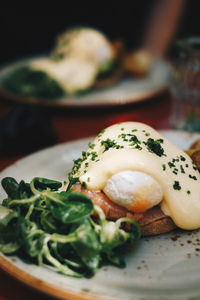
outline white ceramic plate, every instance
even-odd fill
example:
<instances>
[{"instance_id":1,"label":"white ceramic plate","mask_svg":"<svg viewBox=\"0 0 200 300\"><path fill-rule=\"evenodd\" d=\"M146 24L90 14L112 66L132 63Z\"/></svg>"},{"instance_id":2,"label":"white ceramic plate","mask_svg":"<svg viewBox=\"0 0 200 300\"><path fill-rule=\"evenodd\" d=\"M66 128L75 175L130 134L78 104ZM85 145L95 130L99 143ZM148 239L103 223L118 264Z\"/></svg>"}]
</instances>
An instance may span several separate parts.
<instances>
[{"instance_id":1,"label":"white ceramic plate","mask_svg":"<svg viewBox=\"0 0 200 300\"><path fill-rule=\"evenodd\" d=\"M77 279L64 276L44 267L39 267L35 265L25 263L16 257L7 257L0 254L0 267L19 280L36 289L63 299L117 300L115 299L130 300L173 300L180 300L199 299L200 293L200 231L186 232L175 231L175 232L154 237L143 238L136 244L132 250L126 257L127 267L124 269L119 269L115 267L105 267L98 271L96 275L90 279ZM68 172L72 166L72 160L80 156L82 150L86 149L90 139L85 139L77 141L63 144L49 148L31 155L19 161L4 171L0 175L0 179L6 176L11 176L16 178L17 180L24 179L28 181L35 176L42 176L54 179L65 180ZM166 131L163 133L171 140L184 149L186 149L200 136L182 132ZM1 188L0 193L1 200L6 196Z\"/></svg>"},{"instance_id":2,"label":"white ceramic plate","mask_svg":"<svg viewBox=\"0 0 200 300\"><path fill-rule=\"evenodd\" d=\"M169 67L167 63L161 60L155 60L153 64L147 77L142 78L128 79L124 79L113 85L107 88L92 91L84 95L78 96L70 96L57 99L53 100L41 100L36 98L20 96L9 92L5 90L1 87L1 83L4 77L10 71L16 67L21 65L30 61L35 58L31 58L27 59L24 59L5 67L0 70L0 94L5 98L19 102L26 103L42 105L47 106L65 106L69 107L90 106L105 106L120 105L137 102L143 101L162 92L168 88L169 82L169 77L170 71Z\"/></svg>"}]
</instances>

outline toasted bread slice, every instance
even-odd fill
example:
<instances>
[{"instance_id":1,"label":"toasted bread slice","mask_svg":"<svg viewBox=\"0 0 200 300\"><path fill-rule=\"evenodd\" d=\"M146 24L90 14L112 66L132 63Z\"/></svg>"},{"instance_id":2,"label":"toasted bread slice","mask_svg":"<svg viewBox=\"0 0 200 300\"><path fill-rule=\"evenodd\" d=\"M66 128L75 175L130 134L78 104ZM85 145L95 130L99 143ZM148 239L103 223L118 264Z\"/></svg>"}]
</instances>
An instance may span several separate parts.
<instances>
[{"instance_id":1,"label":"toasted bread slice","mask_svg":"<svg viewBox=\"0 0 200 300\"><path fill-rule=\"evenodd\" d=\"M124 45L122 41L120 40L116 40L111 43L113 50L115 58L115 65L111 71L112 72L110 72L104 76L97 77L97 78L94 84L94 88L100 89L101 88L105 88L110 86L118 82L122 77L124 73L123 67L121 63L122 58L124 55Z\"/></svg>"},{"instance_id":2,"label":"toasted bread slice","mask_svg":"<svg viewBox=\"0 0 200 300\"><path fill-rule=\"evenodd\" d=\"M190 150L189 148L186 152L191 158L195 164L197 168L199 171L200 173L200 139L199 139L191 145Z\"/></svg>"},{"instance_id":3,"label":"toasted bread slice","mask_svg":"<svg viewBox=\"0 0 200 300\"><path fill-rule=\"evenodd\" d=\"M143 213L134 213L127 210L127 209L120 206L111 201L103 192L97 191L91 191L87 189L82 187L79 182L72 187L72 191L79 192L83 193L88 196L93 200L94 204L102 208L104 212L107 219L114 221L122 217L127 217L132 219L136 221L140 226L142 230L142 236L156 235L168 232L176 228L176 226L170 217L166 216L162 211L158 205L150 209Z\"/></svg>"},{"instance_id":4,"label":"toasted bread slice","mask_svg":"<svg viewBox=\"0 0 200 300\"><path fill-rule=\"evenodd\" d=\"M125 54L124 57L122 61L122 65L125 73L131 76L135 77L143 77L147 75L150 69L152 62L152 58L150 54L143 50L137 50L139 51L135 51L128 53Z\"/></svg>"}]
</instances>

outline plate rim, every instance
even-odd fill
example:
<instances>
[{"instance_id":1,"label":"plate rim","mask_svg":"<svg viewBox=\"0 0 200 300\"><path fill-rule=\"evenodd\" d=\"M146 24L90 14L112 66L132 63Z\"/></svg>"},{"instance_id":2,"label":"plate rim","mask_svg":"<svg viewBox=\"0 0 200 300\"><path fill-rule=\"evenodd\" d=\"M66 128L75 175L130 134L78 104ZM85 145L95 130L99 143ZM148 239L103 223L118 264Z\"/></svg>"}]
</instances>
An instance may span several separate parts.
<instances>
[{"instance_id":1,"label":"plate rim","mask_svg":"<svg viewBox=\"0 0 200 300\"><path fill-rule=\"evenodd\" d=\"M87 291L85 291L85 295L83 294L72 292L67 290L61 289L53 285L49 284L45 281L29 274L29 273L23 270L22 270L7 260L4 256L5 255L0 254L0 267L2 271L11 276L11 277L19 282L28 286L36 291L42 292L44 294L51 296L53 296L59 299L72 300L94 300L94 296L96 300L103 300L106 298L99 298L99 296L92 294L90 290L90 295L87 295Z\"/></svg>"},{"instance_id":2,"label":"plate rim","mask_svg":"<svg viewBox=\"0 0 200 300\"><path fill-rule=\"evenodd\" d=\"M65 102L65 103L62 102L57 99L55 100L44 100L40 101L39 99L31 97L25 97L18 95L12 93L0 87L0 96L4 98L4 100L12 102L15 102L23 104L39 106L43 107L62 108L89 108L94 107L99 108L119 106L122 106L130 104L134 104L147 101L154 97L157 97L158 95L163 94L169 90L168 84L159 89L152 91L150 91L134 97L134 101L132 97L124 99L118 99L118 101L114 102L113 102L109 100L105 100L105 102L101 103L99 102L95 104L91 103L83 104L79 103L75 103L75 104Z\"/></svg>"}]
</instances>

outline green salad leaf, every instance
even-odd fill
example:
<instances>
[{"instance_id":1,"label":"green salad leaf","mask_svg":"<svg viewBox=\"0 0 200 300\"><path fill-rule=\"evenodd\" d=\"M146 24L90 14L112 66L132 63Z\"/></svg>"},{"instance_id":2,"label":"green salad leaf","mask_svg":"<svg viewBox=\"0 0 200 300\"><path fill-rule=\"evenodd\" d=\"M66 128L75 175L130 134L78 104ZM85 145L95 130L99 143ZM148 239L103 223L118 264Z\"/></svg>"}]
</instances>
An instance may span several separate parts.
<instances>
[{"instance_id":1,"label":"green salad leaf","mask_svg":"<svg viewBox=\"0 0 200 300\"><path fill-rule=\"evenodd\" d=\"M54 196L58 196L58 198L62 200L63 204L64 205L62 205L52 202L50 208L53 216L60 221L65 224L70 224L79 222L84 218L89 216L92 212L94 208L93 207L93 203L90 198L83 194L79 193L72 193L62 192L58 194L54 194ZM48 198L48 193L47 196Z\"/></svg>"},{"instance_id":2,"label":"green salad leaf","mask_svg":"<svg viewBox=\"0 0 200 300\"><path fill-rule=\"evenodd\" d=\"M81 193L73 192L64 190L64 185L58 181L44 178L36 177L29 183L24 182L23 180L18 183L14 178L7 177L2 180L2 185L7 194L7 197L0 206L0 251L6 255L18 255L27 259L33 263L40 265L49 265L55 268L55 270L67 276L80 277L88 277L93 276L102 265L111 264L120 267L124 267L124 261L121 255L121 249L130 245L141 236L141 230L136 222L127 218L122 218L115 222L106 220L105 216L101 208L95 206L89 197ZM129 223L130 230L124 229L123 224Z\"/></svg>"},{"instance_id":3,"label":"green salad leaf","mask_svg":"<svg viewBox=\"0 0 200 300\"><path fill-rule=\"evenodd\" d=\"M49 76L48 74L44 72L39 70L34 70L30 67L25 65L23 66L17 67L8 73L4 78L2 82L2 86L7 90L15 94L16 94L28 97L36 97L41 98L54 99L62 97L65 93L57 81Z\"/></svg>"},{"instance_id":4,"label":"green salad leaf","mask_svg":"<svg viewBox=\"0 0 200 300\"><path fill-rule=\"evenodd\" d=\"M99 80L100 78L104 78L108 76L111 76L113 71L116 66L116 64L114 60L112 59L107 60L99 69L98 74L98 76Z\"/></svg>"}]
</instances>

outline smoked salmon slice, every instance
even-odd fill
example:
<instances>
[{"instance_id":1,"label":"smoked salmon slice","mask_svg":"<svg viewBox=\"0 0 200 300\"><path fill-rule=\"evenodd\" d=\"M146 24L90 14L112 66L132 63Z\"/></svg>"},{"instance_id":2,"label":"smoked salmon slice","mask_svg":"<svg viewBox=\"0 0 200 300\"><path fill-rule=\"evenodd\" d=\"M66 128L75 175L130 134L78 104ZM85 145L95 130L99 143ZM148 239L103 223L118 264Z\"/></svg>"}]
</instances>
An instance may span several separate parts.
<instances>
[{"instance_id":1,"label":"smoked salmon slice","mask_svg":"<svg viewBox=\"0 0 200 300\"><path fill-rule=\"evenodd\" d=\"M91 191L87 189L82 187L80 183L77 183L72 186L71 191L76 192L80 192L86 195L92 199L95 205L101 207L104 212L107 219L114 221L122 217L127 217L132 219L136 221L140 226L142 230L142 236L156 235L168 232L176 228L176 226L170 217L166 216L162 211L158 205L142 213L134 213L130 211L125 208L118 205L111 201L103 192L99 191Z\"/></svg>"}]
</instances>

